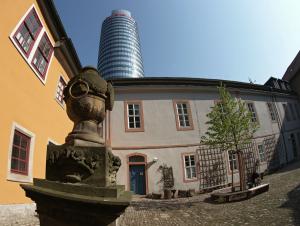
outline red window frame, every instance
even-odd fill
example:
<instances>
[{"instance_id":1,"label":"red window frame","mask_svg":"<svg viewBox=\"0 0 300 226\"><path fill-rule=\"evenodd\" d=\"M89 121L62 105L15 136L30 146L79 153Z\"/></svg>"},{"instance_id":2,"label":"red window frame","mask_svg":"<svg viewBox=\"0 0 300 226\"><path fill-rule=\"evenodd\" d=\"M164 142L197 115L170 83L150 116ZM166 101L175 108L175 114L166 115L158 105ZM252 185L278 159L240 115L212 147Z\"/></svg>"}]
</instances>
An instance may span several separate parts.
<instances>
[{"instance_id":1,"label":"red window frame","mask_svg":"<svg viewBox=\"0 0 300 226\"><path fill-rule=\"evenodd\" d=\"M16 32L14 33L13 38L21 50L25 55L28 59L28 55L29 56L33 46L36 40L36 39L41 31L43 26L42 25L40 20L37 15L36 11L33 7L28 14L27 14L25 18L21 23L18 28ZM23 47L19 41L16 36L20 32L23 27L25 27L29 33L32 39L32 41L30 44L28 51L26 52ZM36 19L36 20L39 25L39 27L35 35L33 35L29 28L29 27L26 22L26 20L33 14Z\"/></svg>"},{"instance_id":2,"label":"red window frame","mask_svg":"<svg viewBox=\"0 0 300 226\"><path fill-rule=\"evenodd\" d=\"M13 140L11 158L11 172L14 173L25 175L28 175L29 158L30 150L30 144L31 138L17 130L15 130ZM17 167L16 168L12 168L13 164L13 161L16 161L17 165ZM24 169L20 169L20 163L24 163ZM22 151L23 152L25 152L25 158L21 158ZM25 141L26 144L27 145L23 146L22 142ZM17 144L17 136L19 136L19 141ZM15 155L17 154L18 156Z\"/></svg>"},{"instance_id":3,"label":"red window frame","mask_svg":"<svg viewBox=\"0 0 300 226\"><path fill-rule=\"evenodd\" d=\"M62 76L60 76L59 81L57 87L56 96L56 100L60 102L59 103L63 104L63 90L66 86L66 83Z\"/></svg>"},{"instance_id":4,"label":"red window frame","mask_svg":"<svg viewBox=\"0 0 300 226\"><path fill-rule=\"evenodd\" d=\"M31 63L32 65L36 70L40 76L44 81L45 77L50 61L53 51L53 47L50 41L50 40L45 32L42 37L37 48ZM38 68L34 62L34 61L37 57L38 53L40 53L45 60L46 61L46 65L44 71L42 72L40 72ZM44 37L48 43L50 47L50 50L48 56L45 56L45 55L42 49L41 48L41 44Z\"/></svg>"}]
</instances>

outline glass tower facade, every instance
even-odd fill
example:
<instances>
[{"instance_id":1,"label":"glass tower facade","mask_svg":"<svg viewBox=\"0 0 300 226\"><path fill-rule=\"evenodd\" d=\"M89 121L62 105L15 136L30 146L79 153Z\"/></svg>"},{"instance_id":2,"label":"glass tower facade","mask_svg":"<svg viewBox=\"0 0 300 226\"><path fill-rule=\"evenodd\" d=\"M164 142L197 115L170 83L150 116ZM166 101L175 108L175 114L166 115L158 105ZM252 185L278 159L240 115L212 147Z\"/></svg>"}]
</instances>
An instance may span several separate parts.
<instances>
[{"instance_id":1,"label":"glass tower facade","mask_svg":"<svg viewBox=\"0 0 300 226\"><path fill-rule=\"evenodd\" d=\"M113 10L111 16L105 19L102 25L99 49L98 62L97 67L101 75L104 79L119 78L125 77L136 78L143 77L144 73L143 64L140 47L140 43L138 31L137 24L131 16L130 12L126 10Z\"/></svg>"}]
</instances>

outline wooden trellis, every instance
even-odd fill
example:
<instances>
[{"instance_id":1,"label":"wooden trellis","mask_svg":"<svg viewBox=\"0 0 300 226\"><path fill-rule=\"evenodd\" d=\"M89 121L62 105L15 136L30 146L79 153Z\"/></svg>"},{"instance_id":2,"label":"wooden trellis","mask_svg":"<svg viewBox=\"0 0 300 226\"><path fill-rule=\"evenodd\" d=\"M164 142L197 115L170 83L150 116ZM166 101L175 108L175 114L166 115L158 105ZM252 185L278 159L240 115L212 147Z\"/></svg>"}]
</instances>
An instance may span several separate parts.
<instances>
[{"instance_id":1,"label":"wooden trellis","mask_svg":"<svg viewBox=\"0 0 300 226\"><path fill-rule=\"evenodd\" d=\"M254 141L252 143L246 144L241 147L241 151L243 159L243 161L245 172L246 177L245 178L246 182L249 181L250 181L251 177L255 170L259 170L256 168L258 163L255 155L256 149L256 145Z\"/></svg>"},{"instance_id":2,"label":"wooden trellis","mask_svg":"<svg viewBox=\"0 0 300 226\"><path fill-rule=\"evenodd\" d=\"M268 137L263 140L264 147L266 159L268 164L268 169L271 170L276 168L279 167L280 164L279 159L279 152L281 145L280 141L279 140L277 144L276 142L275 135Z\"/></svg>"},{"instance_id":3,"label":"wooden trellis","mask_svg":"<svg viewBox=\"0 0 300 226\"><path fill-rule=\"evenodd\" d=\"M197 172L200 183L200 189L212 189L218 187L224 186L228 184L227 179L227 168L224 156L224 152L220 149L218 148L214 148L202 145L196 151L197 155L197 165L198 169Z\"/></svg>"},{"instance_id":4,"label":"wooden trellis","mask_svg":"<svg viewBox=\"0 0 300 226\"><path fill-rule=\"evenodd\" d=\"M228 185L228 177L227 168L228 168L226 160L226 155L227 151L222 150L219 148L213 148L205 145L199 147L196 152L197 154L197 164L198 168L197 172L200 183L200 189L212 189ZM256 146L254 141L251 143L243 145L240 149L242 154L243 160L243 168L245 171L245 182L249 181L253 173L256 169L257 165L257 161L255 153L256 153Z\"/></svg>"}]
</instances>

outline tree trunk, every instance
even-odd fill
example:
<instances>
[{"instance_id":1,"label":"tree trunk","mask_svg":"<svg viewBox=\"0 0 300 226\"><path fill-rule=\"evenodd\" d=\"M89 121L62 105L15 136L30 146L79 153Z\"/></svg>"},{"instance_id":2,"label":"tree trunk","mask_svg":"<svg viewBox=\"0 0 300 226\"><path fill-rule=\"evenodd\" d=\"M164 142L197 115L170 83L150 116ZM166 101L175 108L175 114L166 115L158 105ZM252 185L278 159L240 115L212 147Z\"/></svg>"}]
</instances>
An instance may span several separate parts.
<instances>
[{"instance_id":1,"label":"tree trunk","mask_svg":"<svg viewBox=\"0 0 300 226\"><path fill-rule=\"evenodd\" d=\"M242 191L246 190L246 185L245 172L244 161L241 151L239 151L237 152L238 158L238 162L239 174L240 186L240 190Z\"/></svg>"},{"instance_id":2,"label":"tree trunk","mask_svg":"<svg viewBox=\"0 0 300 226\"><path fill-rule=\"evenodd\" d=\"M232 188L231 189L233 193L234 191L234 175L233 171L234 171L233 167L233 163L232 162L231 174L232 178L231 179Z\"/></svg>"}]
</instances>

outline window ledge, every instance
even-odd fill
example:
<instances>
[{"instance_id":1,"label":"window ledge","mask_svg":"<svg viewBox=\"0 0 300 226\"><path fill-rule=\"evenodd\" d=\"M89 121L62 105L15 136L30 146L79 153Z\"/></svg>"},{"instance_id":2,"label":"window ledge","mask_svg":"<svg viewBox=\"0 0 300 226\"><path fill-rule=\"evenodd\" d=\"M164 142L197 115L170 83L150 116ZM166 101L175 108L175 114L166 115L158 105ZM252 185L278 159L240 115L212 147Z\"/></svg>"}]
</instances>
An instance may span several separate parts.
<instances>
[{"instance_id":1,"label":"window ledge","mask_svg":"<svg viewBox=\"0 0 300 226\"><path fill-rule=\"evenodd\" d=\"M194 128L192 127L180 127L176 130L179 131L185 131L194 130Z\"/></svg>"},{"instance_id":2,"label":"window ledge","mask_svg":"<svg viewBox=\"0 0 300 226\"><path fill-rule=\"evenodd\" d=\"M234 170L233 171L234 175L235 174L239 173L239 171L240 170L236 169ZM232 170L229 169L229 172L231 176Z\"/></svg>"},{"instance_id":3,"label":"window ledge","mask_svg":"<svg viewBox=\"0 0 300 226\"><path fill-rule=\"evenodd\" d=\"M184 182L186 183L199 181L198 180L198 178L192 178L190 179L184 178Z\"/></svg>"},{"instance_id":4,"label":"window ledge","mask_svg":"<svg viewBox=\"0 0 300 226\"><path fill-rule=\"evenodd\" d=\"M126 128L125 132L144 132L144 129L142 128L134 129L130 129Z\"/></svg>"},{"instance_id":5,"label":"window ledge","mask_svg":"<svg viewBox=\"0 0 300 226\"><path fill-rule=\"evenodd\" d=\"M7 180L9 181L18 182L30 183L33 183L33 178L29 176L18 174L12 173L12 172L7 176Z\"/></svg>"}]
</instances>

